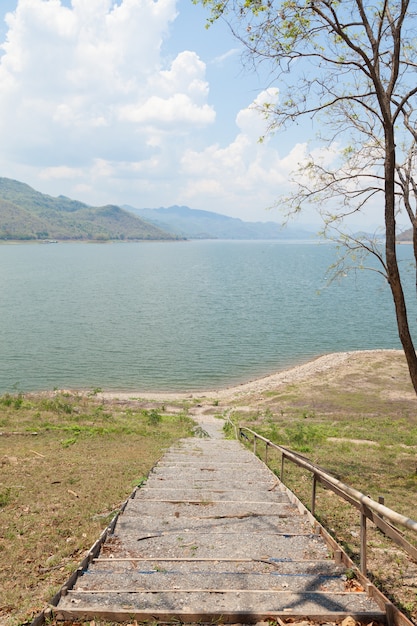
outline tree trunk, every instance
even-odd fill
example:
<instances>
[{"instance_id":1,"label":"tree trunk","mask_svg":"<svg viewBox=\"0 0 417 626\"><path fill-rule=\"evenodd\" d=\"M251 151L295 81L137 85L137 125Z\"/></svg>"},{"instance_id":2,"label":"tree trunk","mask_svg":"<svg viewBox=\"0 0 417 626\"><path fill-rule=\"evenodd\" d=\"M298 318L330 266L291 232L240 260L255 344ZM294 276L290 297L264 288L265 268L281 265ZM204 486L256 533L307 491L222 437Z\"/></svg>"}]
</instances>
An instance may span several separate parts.
<instances>
[{"instance_id":1,"label":"tree trunk","mask_svg":"<svg viewBox=\"0 0 417 626\"><path fill-rule=\"evenodd\" d=\"M394 129L392 125L390 128L385 128L385 146L386 150L385 163L385 216L386 238L386 253L387 275L393 298L395 307L398 331L400 339L406 359L411 379L414 389L417 395L417 358L415 349L409 327L405 298L399 272L396 248L395 193L394 195L395 181L395 152Z\"/></svg>"},{"instance_id":2,"label":"tree trunk","mask_svg":"<svg viewBox=\"0 0 417 626\"><path fill-rule=\"evenodd\" d=\"M413 235L413 248L415 264L415 293L417 298L417 221L416 216L413 221L412 231Z\"/></svg>"}]
</instances>

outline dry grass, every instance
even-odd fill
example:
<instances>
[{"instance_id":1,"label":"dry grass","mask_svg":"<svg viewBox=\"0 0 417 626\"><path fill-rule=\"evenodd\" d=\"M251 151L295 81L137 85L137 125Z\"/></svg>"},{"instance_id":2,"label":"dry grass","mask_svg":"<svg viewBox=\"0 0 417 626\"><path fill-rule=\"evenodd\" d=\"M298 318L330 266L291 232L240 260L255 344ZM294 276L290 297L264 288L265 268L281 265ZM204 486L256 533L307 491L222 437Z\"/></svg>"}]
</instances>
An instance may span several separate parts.
<instances>
[{"instance_id":1,"label":"dry grass","mask_svg":"<svg viewBox=\"0 0 417 626\"><path fill-rule=\"evenodd\" d=\"M92 397L88 398L70 394L56 394L50 397L8 396L0 397L0 462L1 466L0 489L0 569L1 573L0 610L0 624L20 624L36 615L66 580L134 487L143 480L167 447L176 439L190 434L191 422L184 413L169 416L162 410L144 410L140 403L106 405Z\"/></svg>"},{"instance_id":2,"label":"dry grass","mask_svg":"<svg viewBox=\"0 0 417 626\"><path fill-rule=\"evenodd\" d=\"M413 519L417 520L417 400L410 384L404 359L400 353L355 354L341 367L331 368L326 372L299 383L290 383L257 395L256 407L245 397L245 407L234 406L233 420L261 433L272 441L299 451L345 483L358 489L376 500L383 495L387 506ZM417 624L417 565L377 530L371 528L369 535L369 569L371 579ZM329 491L319 488L316 512L322 522L335 536L355 561L359 563L359 513ZM285 467L285 482L308 507L311 501L312 476L287 463ZM276 458L272 464L278 473L280 469L280 458ZM417 537L407 536L416 545Z\"/></svg>"},{"instance_id":3,"label":"dry grass","mask_svg":"<svg viewBox=\"0 0 417 626\"><path fill-rule=\"evenodd\" d=\"M144 477L174 439L190 433L190 423L179 401L167 410L155 398L146 404L138 400L113 401L62 393L39 397L2 397L0 401L0 561L3 582L0 598L0 625L14 626L34 616L66 580L122 502ZM230 394L214 401L210 394L187 401L233 417L235 421L261 432L270 439L300 451L346 483L363 491L376 499L383 494L386 505L417 520L417 401L409 381L404 359L401 353L352 354L347 361L300 381L283 381L260 391ZM378 531L370 530L369 570L374 581L417 624L417 566ZM359 517L357 511L347 506L336 496L319 488L317 503L317 515L357 562L359 552ZM311 477L286 464L286 482L308 506L311 492ZM281 460L277 458L274 465L278 470Z\"/></svg>"}]
</instances>

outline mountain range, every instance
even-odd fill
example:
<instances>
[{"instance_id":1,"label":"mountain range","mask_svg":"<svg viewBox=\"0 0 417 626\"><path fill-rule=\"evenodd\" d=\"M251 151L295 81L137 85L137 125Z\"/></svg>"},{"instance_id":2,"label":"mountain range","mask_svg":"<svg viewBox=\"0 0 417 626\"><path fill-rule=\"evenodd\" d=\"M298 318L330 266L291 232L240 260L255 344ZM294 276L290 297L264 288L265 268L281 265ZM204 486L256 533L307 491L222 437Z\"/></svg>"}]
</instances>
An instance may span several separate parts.
<instances>
[{"instance_id":1,"label":"mountain range","mask_svg":"<svg viewBox=\"0 0 417 626\"><path fill-rule=\"evenodd\" d=\"M397 235L397 241L400 243L412 243L413 241L413 230L414 229L410 228Z\"/></svg>"},{"instance_id":2,"label":"mountain range","mask_svg":"<svg viewBox=\"0 0 417 626\"><path fill-rule=\"evenodd\" d=\"M300 229L283 228L276 222L248 222L213 212L193 209L185 206L172 206L167 208L141 209L126 205L122 206L108 205L101 207L93 207L78 201L62 196L54 197L44 194L21 182L7 178L0 178L0 240L76 240L97 241L120 240L167 240L190 239L250 239L267 240L310 239L314 236L312 232Z\"/></svg>"},{"instance_id":3,"label":"mountain range","mask_svg":"<svg viewBox=\"0 0 417 626\"><path fill-rule=\"evenodd\" d=\"M95 241L118 240L174 240L176 236L162 230L150 223L117 206L111 205L100 207L92 207L64 196L54 197L38 192L25 183L6 178L0 178L0 240L90 240Z\"/></svg>"},{"instance_id":4,"label":"mountain range","mask_svg":"<svg viewBox=\"0 0 417 626\"><path fill-rule=\"evenodd\" d=\"M310 239L315 235L310 231L288 227L284 228L279 224L271 221L267 222L247 222L239 219L208 211L192 209L186 206L179 206L175 205L167 208L152 209L148 208L140 209L127 205L122 205L125 209L160 228L177 236L189 239L209 239L270 240Z\"/></svg>"}]
</instances>

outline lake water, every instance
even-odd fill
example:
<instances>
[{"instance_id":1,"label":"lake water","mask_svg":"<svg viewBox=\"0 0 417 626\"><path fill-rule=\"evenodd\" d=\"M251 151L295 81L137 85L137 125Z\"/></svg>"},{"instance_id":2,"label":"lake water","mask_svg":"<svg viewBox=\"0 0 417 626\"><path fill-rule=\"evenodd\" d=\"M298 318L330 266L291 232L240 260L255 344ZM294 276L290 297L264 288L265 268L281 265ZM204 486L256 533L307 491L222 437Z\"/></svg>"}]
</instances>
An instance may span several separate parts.
<instances>
[{"instance_id":1,"label":"lake water","mask_svg":"<svg viewBox=\"0 0 417 626\"><path fill-rule=\"evenodd\" d=\"M66 244L50 245L29 244L0 246L0 391L70 388L149 391L194 391L227 386L269 374L328 352L362 349L399 348L390 293L382 278L374 272L358 272L326 288L325 273L335 258L334 246L308 243L191 241L171 243ZM402 246L398 252L406 260L412 256L411 246ZM413 278L411 271L407 279L412 294ZM411 316L415 326L416 314L413 309Z\"/></svg>"}]
</instances>

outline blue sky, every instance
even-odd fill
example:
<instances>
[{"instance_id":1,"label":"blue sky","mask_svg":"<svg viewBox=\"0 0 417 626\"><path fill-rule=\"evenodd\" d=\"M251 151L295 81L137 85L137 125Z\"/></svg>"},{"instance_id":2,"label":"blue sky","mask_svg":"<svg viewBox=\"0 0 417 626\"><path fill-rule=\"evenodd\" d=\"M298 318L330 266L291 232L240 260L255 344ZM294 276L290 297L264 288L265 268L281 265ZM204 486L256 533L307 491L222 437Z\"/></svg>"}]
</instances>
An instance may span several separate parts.
<instances>
[{"instance_id":1,"label":"blue sky","mask_svg":"<svg viewBox=\"0 0 417 626\"><path fill-rule=\"evenodd\" d=\"M206 11L186 0L1 0L0 8L0 175L23 181L43 192L53 195L61 194L95 205L113 203L152 208L177 204L213 211L252 221L282 220L278 210L267 210L280 195L288 191L291 172L306 157L309 139L314 139L314 129L305 126L278 133L260 145L258 140L265 130L264 122L253 107L255 102L279 97L279 84L272 85L273 91L266 92L268 79L242 69L240 45L223 22L205 29ZM316 219L312 211L302 219L309 225Z\"/></svg>"}]
</instances>

